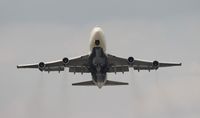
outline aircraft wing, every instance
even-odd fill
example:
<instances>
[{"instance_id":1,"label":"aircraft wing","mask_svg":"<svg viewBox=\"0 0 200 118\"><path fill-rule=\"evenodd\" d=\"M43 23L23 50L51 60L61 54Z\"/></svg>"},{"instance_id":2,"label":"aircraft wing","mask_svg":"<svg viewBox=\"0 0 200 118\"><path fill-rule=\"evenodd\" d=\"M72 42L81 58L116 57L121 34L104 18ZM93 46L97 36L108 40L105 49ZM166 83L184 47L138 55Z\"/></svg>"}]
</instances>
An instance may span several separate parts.
<instances>
[{"instance_id":1,"label":"aircraft wing","mask_svg":"<svg viewBox=\"0 0 200 118\"><path fill-rule=\"evenodd\" d=\"M126 72L129 67L133 67L134 69L139 71L140 70L156 70L161 67L166 67L177 66L181 66L181 63L160 63L157 61L151 61L153 62L148 61L136 60L133 58L132 62L129 62L128 59L124 58L118 57L108 54L108 62L110 66L109 70L112 70L109 72L120 72L115 70L120 70L118 69L119 67L121 72ZM116 69L115 67L116 67L117 67Z\"/></svg>"},{"instance_id":2,"label":"aircraft wing","mask_svg":"<svg viewBox=\"0 0 200 118\"><path fill-rule=\"evenodd\" d=\"M89 70L87 68L87 63L89 55L84 55L86 56L82 56L75 58L72 59L64 58L61 60L54 61L50 62L42 62L34 64L28 64L22 65L18 65L17 68L27 68L38 69L42 71L49 71L47 72L54 71L64 71L64 68L67 67L68 67L70 72L80 72L84 73L85 72L89 72Z\"/></svg>"}]
</instances>

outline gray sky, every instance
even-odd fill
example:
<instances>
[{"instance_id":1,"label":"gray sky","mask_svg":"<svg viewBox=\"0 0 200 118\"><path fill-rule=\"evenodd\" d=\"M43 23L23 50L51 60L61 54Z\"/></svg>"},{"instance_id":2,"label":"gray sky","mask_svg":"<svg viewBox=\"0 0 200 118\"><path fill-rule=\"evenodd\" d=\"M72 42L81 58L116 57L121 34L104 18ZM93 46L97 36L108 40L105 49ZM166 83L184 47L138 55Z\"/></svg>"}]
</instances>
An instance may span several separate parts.
<instances>
[{"instance_id":1,"label":"gray sky","mask_svg":"<svg viewBox=\"0 0 200 118\"><path fill-rule=\"evenodd\" d=\"M131 118L135 117L140 118L200 118L200 56L198 50L200 50L200 0L150 0L125 0L121 1L115 0L85 0L83 1L69 0L0 0L0 66L0 117L5 118L45 118L53 118L57 117L62 118L113 118L123 118L121 117ZM72 87L70 83L88 80L92 78L89 74L79 75L81 74L74 75L66 71L60 74L56 73L41 73L37 70L17 70L15 65L45 61L50 61L60 59L64 57L75 57L89 52L89 33L95 25L100 25L105 32L108 52L118 56L127 57L132 56L138 59L153 60L157 60L165 62L182 62L183 66L179 67L160 69L156 71L149 72L143 71L139 73L131 70L129 73L115 75L110 73L107 79L129 82L130 86L112 87L104 87L100 90L96 87Z\"/></svg>"}]
</instances>

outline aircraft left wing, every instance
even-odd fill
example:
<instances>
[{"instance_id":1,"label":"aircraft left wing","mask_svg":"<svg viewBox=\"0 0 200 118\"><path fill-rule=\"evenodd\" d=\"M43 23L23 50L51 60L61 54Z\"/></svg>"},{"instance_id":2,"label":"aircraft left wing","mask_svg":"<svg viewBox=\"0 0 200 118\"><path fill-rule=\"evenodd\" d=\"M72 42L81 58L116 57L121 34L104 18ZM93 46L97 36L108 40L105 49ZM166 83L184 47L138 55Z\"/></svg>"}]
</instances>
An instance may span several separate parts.
<instances>
[{"instance_id":1,"label":"aircraft left wing","mask_svg":"<svg viewBox=\"0 0 200 118\"><path fill-rule=\"evenodd\" d=\"M108 55L108 62L110 66L110 69L108 70L113 70L109 72L120 72L115 70L120 70L115 67L120 68L121 72L129 71L127 69L131 67L132 67L136 70L140 71L141 70L156 70L161 67L167 67L176 66L180 66L183 64L179 63L161 63L157 61L151 61L153 62L148 61L136 60L132 57L127 58L127 59L125 58L117 57L113 55L108 54L107 57ZM124 69L126 70L123 70Z\"/></svg>"},{"instance_id":2,"label":"aircraft left wing","mask_svg":"<svg viewBox=\"0 0 200 118\"><path fill-rule=\"evenodd\" d=\"M64 68L67 67L68 67L70 72L80 72L84 73L85 72L89 72L88 68L87 67L87 63L89 55L86 55L82 56L75 58L72 59L64 58L61 60L54 61L50 62L41 62L37 64L32 64L18 65L17 68L26 68L39 69L41 71L49 71L47 72L54 71L64 71Z\"/></svg>"}]
</instances>

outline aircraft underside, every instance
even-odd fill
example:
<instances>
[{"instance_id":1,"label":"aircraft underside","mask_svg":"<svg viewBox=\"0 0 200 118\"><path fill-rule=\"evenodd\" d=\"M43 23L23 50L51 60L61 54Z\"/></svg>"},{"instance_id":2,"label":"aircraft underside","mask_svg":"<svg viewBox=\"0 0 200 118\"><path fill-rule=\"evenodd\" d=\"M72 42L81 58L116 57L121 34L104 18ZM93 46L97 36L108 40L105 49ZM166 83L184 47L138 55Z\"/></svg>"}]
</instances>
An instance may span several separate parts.
<instances>
[{"instance_id":1,"label":"aircraft underside","mask_svg":"<svg viewBox=\"0 0 200 118\"><path fill-rule=\"evenodd\" d=\"M34 64L32 64L18 65L17 68L27 68L38 69L42 72L48 72L57 71L59 72L64 71L65 68L69 68L69 72L78 73L91 73L92 77L92 80L90 81L81 82L77 83L73 83L72 85L77 86L92 86L96 85L100 88L103 86L124 85L128 85L128 83L111 81L107 80L107 73L116 73L120 72L121 73L128 72L130 68L134 68L133 69L138 71L145 70L151 71L152 70L157 70L158 68L165 67L177 66L181 66L181 63L161 63L156 60L154 61L148 61L138 60L132 57L124 58L105 53L106 51L106 46L104 34L103 30L99 27L95 27L92 31L91 33L90 42L90 53L82 56L70 59L66 57L60 60L49 62L41 62Z\"/></svg>"}]
</instances>

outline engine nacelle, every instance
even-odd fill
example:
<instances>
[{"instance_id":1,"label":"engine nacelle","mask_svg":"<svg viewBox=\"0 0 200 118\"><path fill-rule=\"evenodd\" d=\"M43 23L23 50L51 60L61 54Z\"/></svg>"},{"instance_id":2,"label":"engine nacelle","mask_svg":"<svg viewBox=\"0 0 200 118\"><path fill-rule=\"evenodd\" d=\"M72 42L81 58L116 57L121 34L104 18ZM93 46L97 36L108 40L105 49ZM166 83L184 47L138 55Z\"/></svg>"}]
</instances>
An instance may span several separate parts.
<instances>
[{"instance_id":1,"label":"engine nacelle","mask_svg":"<svg viewBox=\"0 0 200 118\"><path fill-rule=\"evenodd\" d=\"M45 64L44 62L40 62L38 65L39 70L42 71L44 70L46 65Z\"/></svg>"},{"instance_id":2,"label":"engine nacelle","mask_svg":"<svg viewBox=\"0 0 200 118\"><path fill-rule=\"evenodd\" d=\"M65 57L66 58L62 58L64 59L62 60L64 65L68 64L69 63L69 59Z\"/></svg>"},{"instance_id":3,"label":"engine nacelle","mask_svg":"<svg viewBox=\"0 0 200 118\"><path fill-rule=\"evenodd\" d=\"M153 67L158 68L159 66L159 62L155 60L154 62L153 60Z\"/></svg>"},{"instance_id":4,"label":"engine nacelle","mask_svg":"<svg viewBox=\"0 0 200 118\"><path fill-rule=\"evenodd\" d=\"M134 58L133 57L129 57L128 60L128 61L131 65L134 61Z\"/></svg>"}]
</instances>

